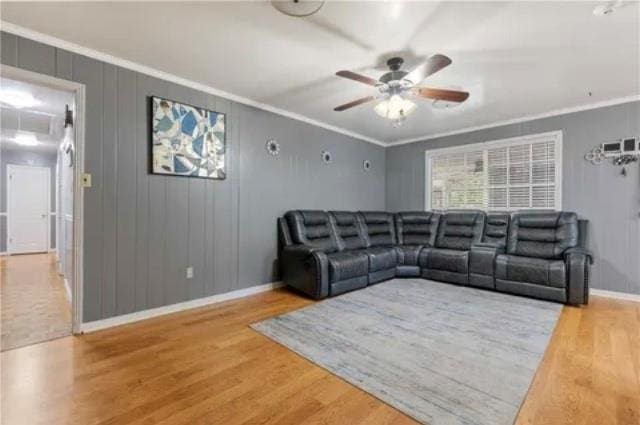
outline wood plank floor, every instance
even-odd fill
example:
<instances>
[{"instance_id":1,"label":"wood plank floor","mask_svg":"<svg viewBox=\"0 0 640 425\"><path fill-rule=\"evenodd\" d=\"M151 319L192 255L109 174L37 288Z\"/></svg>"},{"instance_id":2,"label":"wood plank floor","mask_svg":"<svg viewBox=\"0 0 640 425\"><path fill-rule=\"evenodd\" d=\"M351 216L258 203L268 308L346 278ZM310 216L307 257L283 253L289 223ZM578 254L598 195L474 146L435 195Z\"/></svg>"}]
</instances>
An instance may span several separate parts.
<instances>
[{"instance_id":1,"label":"wood plank floor","mask_svg":"<svg viewBox=\"0 0 640 425\"><path fill-rule=\"evenodd\" d=\"M238 300L77 337L68 337L2 353L2 424L70 424L225 424L413 424L408 417L250 329L250 323L308 305L310 301L282 289ZM588 308L565 308L546 354L516 423L548 425L640 425L640 304L594 297Z\"/></svg>"},{"instance_id":2,"label":"wood plank floor","mask_svg":"<svg viewBox=\"0 0 640 425\"><path fill-rule=\"evenodd\" d=\"M15 255L0 257L0 299L2 327L0 347L2 351L53 339L71 335L72 321L70 304L68 300L62 277L57 273L55 257L52 253L39 254Z\"/></svg>"}]
</instances>

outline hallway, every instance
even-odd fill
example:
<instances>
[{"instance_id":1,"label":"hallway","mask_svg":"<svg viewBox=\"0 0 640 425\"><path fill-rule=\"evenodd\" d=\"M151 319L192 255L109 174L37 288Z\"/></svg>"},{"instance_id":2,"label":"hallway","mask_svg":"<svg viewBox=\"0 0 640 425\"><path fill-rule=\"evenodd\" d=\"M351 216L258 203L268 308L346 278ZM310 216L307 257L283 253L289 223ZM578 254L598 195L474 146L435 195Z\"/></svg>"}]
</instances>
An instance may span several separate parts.
<instances>
[{"instance_id":1,"label":"hallway","mask_svg":"<svg viewBox=\"0 0 640 425\"><path fill-rule=\"evenodd\" d=\"M64 285L63 279L57 274L54 254L32 254L26 255L5 256L0 258L1 308L2 331L1 336L1 351L7 350L66 336L71 335L71 308Z\"/></svg>"}]
</instances>

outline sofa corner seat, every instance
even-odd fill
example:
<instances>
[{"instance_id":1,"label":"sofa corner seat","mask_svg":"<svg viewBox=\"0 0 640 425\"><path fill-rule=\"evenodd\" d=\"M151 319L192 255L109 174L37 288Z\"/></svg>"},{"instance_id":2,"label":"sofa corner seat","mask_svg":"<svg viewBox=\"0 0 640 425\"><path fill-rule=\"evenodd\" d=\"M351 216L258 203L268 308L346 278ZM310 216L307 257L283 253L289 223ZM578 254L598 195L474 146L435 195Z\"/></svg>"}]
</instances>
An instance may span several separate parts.
<instances>
[{"instance_id":1,"label":"sofa corner seat","mask_svg":"<svg viewBox=\"0 0 640 425\"><path fill-rule=\"evenodd\" d=\"M395 223L398 241L396 248L398 255L398 263L396 269L396 276L401 277L417 277L421 275L419 259L422 250L426 247L433 247L437 233L438 226L440 218L440 214L436 212L424 211L412 212L401 212L395 213Z\"/></svg>"}]
</instances>

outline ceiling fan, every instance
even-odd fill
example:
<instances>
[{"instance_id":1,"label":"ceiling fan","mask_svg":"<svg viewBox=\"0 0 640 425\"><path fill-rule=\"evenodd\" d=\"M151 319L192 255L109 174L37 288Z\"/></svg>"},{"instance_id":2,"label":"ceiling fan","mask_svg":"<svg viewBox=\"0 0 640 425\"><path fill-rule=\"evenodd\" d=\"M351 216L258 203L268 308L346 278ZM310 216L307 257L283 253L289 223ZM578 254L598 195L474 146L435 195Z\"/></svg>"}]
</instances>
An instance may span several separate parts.
<instances>
[{"instance_id":1,"label":"ceiling fan","mask_svg":"<svg viewBox=\"0 0 640 425\"><path fill-rule=\"evenodd\" d=\"M458 103L464 102L469 96L468 92L453 90L423 87L417 87L425 79L451 64L451 59L441 54L435 54L410 72L401 70L404 60L399 57L390 58L387 62L390 71L382 75L378 80L347 70L338 71L335 75L378 88L378 93L352 101L336 107L334 111L343 111L374 100L383 99L374 108L377 113L386 118L393 120L395 125L400 125L405 118L414 111L416 105L406 97L411 96Z\"/></svg>"}]
</instances>

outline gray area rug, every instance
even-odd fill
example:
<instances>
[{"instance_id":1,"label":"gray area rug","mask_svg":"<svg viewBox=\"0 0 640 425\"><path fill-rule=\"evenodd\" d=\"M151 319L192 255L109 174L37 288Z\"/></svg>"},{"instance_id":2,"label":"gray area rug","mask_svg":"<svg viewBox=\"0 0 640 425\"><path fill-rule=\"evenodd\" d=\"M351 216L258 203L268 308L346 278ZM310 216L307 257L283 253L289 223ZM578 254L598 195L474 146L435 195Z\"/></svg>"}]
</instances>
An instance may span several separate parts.
<instances>
[{"instance_id":1,"label":"gray area rug","mask_svg":"<svg viewBox=\"0 0 640 425\"><path fill-rule=\"evenodd\" d=\"M563 305L419 279L402 279L389 281L315 304L299 310L254 324L252 328L423 423L433 425L507 425L513 423L540 362Z\"/></svg>"}]
</instances>

